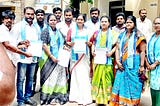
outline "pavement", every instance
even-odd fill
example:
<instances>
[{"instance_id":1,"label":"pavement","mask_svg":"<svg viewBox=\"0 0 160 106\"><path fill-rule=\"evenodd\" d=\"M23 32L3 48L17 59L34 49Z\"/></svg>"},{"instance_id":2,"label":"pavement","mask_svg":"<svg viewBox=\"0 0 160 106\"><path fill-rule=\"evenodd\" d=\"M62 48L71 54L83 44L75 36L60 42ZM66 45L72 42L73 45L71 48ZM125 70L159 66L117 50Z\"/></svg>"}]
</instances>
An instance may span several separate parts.
<instances>
[{"instance_id":1,"label":"pavement","mask_svg":"<svg viewBox=\"0 0 160 106\"><path fill-rule=\"evenodd\" d=\"M150 93L150 88L148 88L145 90L146 91L141 94L141 99L140 106L152 106L151 98Z\"/></svg>"},{"instance_id":2,"label":"pavement","mask_svg":"<svg viewBox=\"0 0 160 106\"><path fill-rule=\"evenodd\" d=\"M151 101L150 90L148 87L141 95L141 101L140 106L151 106ZM32 99L36 101L37 101L38 105L36 106L41 106L40 103L40 93L39 92L35 94L34 97L30 98ZM40 80L39 77L41 75L38 74L36 90L37 91L39 91L40 83L37 83L41 81L38 80ZM75 103L71 103L68 102L62 106L78 106L79 105ZM17 106L16 97L15 95L15 98L11 105L9 106ZM60 104L56 103L55 103L51 105L42 105L45 106L61 106ZM94 103L92 104L86 106L96 106L96 104ZM27 105L25 106L29 106L31 105Z\"/></svg>"},{"instance_id":3,"label":"pavement","mask_svg":"<svg viewBox=\"0 0 160 106\"><path fill-rule=\"evenodd\" d=\"M144 93L142 93L141 97L141 101L140 106L151 106L151 102L150 91L148 88ZM38 104L37 106L41 106L40 104L40 100L39 96L40 98L40 93L36 93L33 98L32 96L32 99L36 100ZM62 106L78 106L79 105L75 103L71 103L68 102ZM16 97L13 102L10 106L17 106ZM49 106L61 106L60 104L56 103L55 103L51 105L46 105ZM92 103L94 104L87 105L90 106L96 106L96 104ZM26 106L31 106L29 105L28 105Z\"/></svg>"}]
</instances>

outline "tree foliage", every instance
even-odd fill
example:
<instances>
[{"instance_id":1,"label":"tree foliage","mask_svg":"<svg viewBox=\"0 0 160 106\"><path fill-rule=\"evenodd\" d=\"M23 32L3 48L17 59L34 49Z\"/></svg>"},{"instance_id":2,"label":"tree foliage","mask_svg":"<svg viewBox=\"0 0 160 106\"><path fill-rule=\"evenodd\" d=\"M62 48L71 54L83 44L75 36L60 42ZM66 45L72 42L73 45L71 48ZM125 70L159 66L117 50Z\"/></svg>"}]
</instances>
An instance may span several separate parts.
<instances>
[{"instance_id":1,"label":"tree foliage","mask_svg":"<svg viewBox=\"0 0 160 106\"><path fill-rule=\"evenodd\" d=\"M72 5L76 3L80 3L86 1L87 1L87 2L92 4L93 2L93 0L70 0L71 5L74 6Z\"/></svg>"},{"instance_id":2,"label":"tree foliage","mask_svg":"<svg viewBox=\"0 0 160 106\"><path fill-rule=\"evenodd\" d=\"M87 2L92 4L93 2L93 0L86 0L88 1ZM87 1L85 0L80 0L80 2L82 2Z\"/></svg>"}]
</instances>

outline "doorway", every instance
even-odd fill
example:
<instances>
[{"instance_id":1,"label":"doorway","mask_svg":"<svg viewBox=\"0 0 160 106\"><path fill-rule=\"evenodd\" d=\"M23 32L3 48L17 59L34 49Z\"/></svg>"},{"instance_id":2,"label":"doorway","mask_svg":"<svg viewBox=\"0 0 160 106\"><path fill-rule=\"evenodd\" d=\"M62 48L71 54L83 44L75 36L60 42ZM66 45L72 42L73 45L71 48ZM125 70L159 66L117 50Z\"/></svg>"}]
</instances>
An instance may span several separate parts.
<instances>
[{"instance_id":1,"label":"doorway","mask_svg":"<svg viewBox=\"0 0 160 106\"><path fill-rule=\"evenodd\" d=\"M125 11L125 0L111 0L109 4L109 12L110 14L109 15L111 19L111 22L112 26L116 25L116 21L115 16L118 12L123 12L125 14L125 18L126 17L130 15L133 15L133 11Z\"/></svg>"}]
</instances>

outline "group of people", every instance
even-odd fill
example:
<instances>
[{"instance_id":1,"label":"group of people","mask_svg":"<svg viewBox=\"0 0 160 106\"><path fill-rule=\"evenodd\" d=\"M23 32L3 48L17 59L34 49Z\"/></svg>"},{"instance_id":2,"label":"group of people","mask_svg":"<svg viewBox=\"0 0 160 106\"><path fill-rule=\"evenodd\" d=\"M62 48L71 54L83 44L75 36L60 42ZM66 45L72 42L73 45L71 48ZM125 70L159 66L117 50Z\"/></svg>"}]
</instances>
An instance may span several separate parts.
<instances>
[{"instance_id":1,"label":"group of people","mask_svg":"<svg viewBox=\"0 0 160 106\"><path fill-rule=\"evenodd\" d=\"M16 84L18 106L25 106L25 104L36 106L37 102L30 98L35 94L35 90L38 70L40 70L40 101L41 105L51 104L53 102L57 102L62 105L69 101L78 103L80 105L88 105L94 102L99 105L120 106L140 106L140 99L144 83L144 79L142 79L140 75L145 74L146 70L150 71L150 83L152 102L152 106L159 106L160 104L159 100L160 92L160 52L159 48L160 22L160 17L156 17L153 22L153 27L156 31L151 35L152 24L150 20L146 18L147 10L142 8L139 12L140 18L136 19L136 17L131 15L125 18L125 14L121 12L117 13L115 17L116 21L116 25L111 28L111 21L110 17L105 15L100 17L100 10L94 7L90 9L90 19L86 22L86 17L82 14L77 14L73 22L73 10L69 8L64 9L64 21L61 20L62 13L62 9L58 7L53 8L53 14L49 14L46 18L46 23L45 20L45 11L41 9L34 10L32 7L24 7L24 17L22 21L13 25L15 17L14 12L7 10L2 13L2 24L0 27L0 40L1 44L0 47L4 46L9 58L14 66L11 73L14 75L11 78L15 77L15 72L17 73ZM60 50L71 55L69 58L64 58L63 62L68 60L68 65L64 66L60 64L59 55ZM0 71L0 81L5 73L5 69L1 68ZM11 90L14 90L14 83ZM36 15L36 19L34 19L34 14ZM42 51L41 55L37 54ZM32 45L35 49L31 49ZM3 105L8 103L3 103L0 101ZM5 54L3 58L6 58ZM14 92L12 96L14 98ZM40 46L41 50L38 49Z\"/></svg>"}]
</instances>

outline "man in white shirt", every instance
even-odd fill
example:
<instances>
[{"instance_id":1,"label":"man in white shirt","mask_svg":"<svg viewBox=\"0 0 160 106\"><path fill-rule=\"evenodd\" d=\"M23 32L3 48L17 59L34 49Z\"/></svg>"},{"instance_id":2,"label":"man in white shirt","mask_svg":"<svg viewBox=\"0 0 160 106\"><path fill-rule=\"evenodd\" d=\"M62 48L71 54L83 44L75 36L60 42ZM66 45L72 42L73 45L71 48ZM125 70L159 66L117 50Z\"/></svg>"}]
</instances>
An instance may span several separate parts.
<instances>
[{"instance_id":1,"label":"man in white shirt","mask_svg":"<svg viewBox=\"0 0 160 106\"><path fill-rule=\"evenodd\" d=\"M45 22L45 11L41 9L38 9L35 11L36 19L34 22L34 24L36 28L38 33L38 36L39 38L38 38L40 41L40 37L42 31L46 28L47 28L47 24Z\"/></svg>"},{"instance_id":2,"label":"man in white shirt","mask_svg":"<svg viewBox=\"0 0 160 106\"><path fill-rule=\"evenodd\" d=\"M91 38L95 31L99 30L100 28L100 19L99 21L100 10L98 8L94 7L93 6L90 10L90 16L91 18L85 23L85 27L87 28L89 35L89 40Z\"/></svg>"},{"instance_id":3,"label":"man in white shirt","mask_svg":"<svg viewBox=\"0 0 160 106\"><path fill-rule=\"evenodd\" d=\"M29 98L32 94L33 76L34 78L35 69L37 62L37 57L35 56L27 58L27 57L20 55L20 59L18 60L17 71L17 98L18 106L24 106L26 104L31 104L29 105L35 106L37 105L36 101L35 101ZM38 34L35 25L33 23L35 11L34 8L30 7L25 7L24 10L24 19L20 22L15 25L13 30L15 37L19 43L18 42L18 46L22 46L24 51L28 51L29 46L32 46L33 43L31 42L37 42L38 40ZM37 52L36 48L33 50L29 52ZM25 86L23 86L24 84L25 81ZM22 89L25 88L25 91Z\"/></svg>"},{"instance_id":4,"label":"man in white shirt","mask_svg":"<svg viewBox=\"0 0 160 106\"><path fill-rule=\"evenodd\" d=\"M123 12L118 12L115 17L116 19L116 25L112 27L112 31L113 30L119 34L124 31L125 31L126 26L125 25L125 16Z\"/></svg>"},{"instance_id":5,"label":"man in white shirt","mask_svg":"<svg viewBox=\"0 0 160 106\"><path fill-rule=\"evenodd\" d=\"M112 30L115 31L117 36L114 37L114 40L117 41L118 37L118 36L121 32L125 31L126 27L125 22L125 14L122 12L118 12L115 16L116 21L116 25L112 27ZM114 60L114 66L113 68L114 72L114 76L116 73L117 67L115 59Z\"/></svg>"},{"instance_id":6,"label":"man in white shirt","mask_svg":"<svg viewBox=\"0 0 160 106\"><path fill-rule=\"evenodd\" d=\"M94 7L93 6L90 10L90 17L91 17L85 24L85 28L86 26L89 35L88 38L91 42L93 42L93 38L92 40L93 36L94 32L95 32L100 29L100 18L99 20L100 10L98 8ZM92 65L93 60L92 62L93 57L91 53L92 49L91 51L91 47L89 47L90 57L90 75L92 78L93 72L93 63Z\"/></svg>"},{"instance_id":7,"label":"man in white shirt","mask_svg":"<svg viewBox=\"0 0 160 106\"><path fill-rule=\"evenodd\" d=\"M147 43L148 43L151 37L152 33L152 24L151 19L150 21L147 17L146 19L147 15L147 10L143 8L144 9L140 9L139 11L139 15L140 17L136 19L137 23L136 21L137 25L138 31L139 29L142 33L142 35L143 33L145 37L147 41ZM145 90L146 88L147 90L149 86L149 82L148 81L144 83ZM149 76L149 71L148 72L147 70L146 75Z\"/></svg>"},{"instance_id":8,"label":"man in white shirt","mask_svg":"<svg viewBox=\"0 0 160 106\"><path fill-rule=\"evenodd\" d=\"M64 11L64 16L65 20L61 22L57 23L56 27L59 31L60 29L60 31L62 34L65 40L66 40L67 33L69 29L75 27L76 24L73 20L73 10L70 8L66 8Z\"/></svg>"},{"instance_id":9,"label":"man in white shirt","mask_svg":"<svg viewBox=\"0 0 160 106\"><path fill-rule=\"evenodd\" d=\"M63 37L65 41L65 45L66 44L66 40L67 34L69 29L73 28L77 25L76 24L73 20L73 10L70 8L66 8L64 11L64 18L65 20L61 22L57 23L56 28L61 32ZM70 82L71 78L70 71L66 71L68 72L67 75L69 77L68 80L68 93L70 90ZM67 69L65 70L69 70L70 64L69 64Z\"/></svg>"},{"instance_id":10,"label":"man in white shirt","mask_svg":"<svg viewBox=\"0 0 160 106\"><path fill-rule=\"evenodd\" d=\"M8 105L13 101L15 94L15 76L16 72L15 69L11 63L14 63L13 56L14 55L13 52L18 53L24 55L28 57L31 56L29 53L24 52L17 48L17 47L14 42L13 34L11 30L12 28L12 24L14 23L15 15L11 10L6 10L2 12L2 25L0 25L0 58L0 83L0 105ZM16 65L16 64L17 63L13 64ZM7 52L7 56L6 54Z\"/></svg>"},{"instance_id":11,"label":"man in white shirt","mask_svg":"<svg viewBox=\"0 0 160 106\"><path fill-rule=\"evenodd\" d=\"M12 25L14 22L15 16L14 12L13 12L9 10L6 10L2 12L2 25L0 25L0 30L1 28L0 35L0 42L2 42L2 43L5 47L5 49L7 53L7 54L14 65L16 66L16 62L15 62L14 58L16 54L15 53L21 54L26 56L29 57L30 57L30 54L22 51L21 50L17 48L17 46L15 42L16 42L14 38L12 29Z\"/></svg>"},{"instance_id":12,"label":"man in white shirt","mask_svg":"<svg viewBox=\"0 0 160 106\"><path fill-rule=\"evenodd\" d=\"M62 10L60 7L56 7L54 8L53 9L53 14L55 14L57 19L57 23L61 22Z\"/></svg>"},{"instance_id":13,"label":"man in white shirt","mask_svg":"<svg viewBox=\"0 0 160 106\"><path fill-rule=\"evenodd\" d=\"M41 35L41 33L46 27L47 29L47 25L44 20L45 20L45 11L41 9L37 9L35 12L36 17L36 21L35 19L34 24L38 33L38 38L40 41L41 36L40 38ZM38 67L38 62L37 62L34 75L33 85L32 89L33 87L32 91L32 95L30 96L35 96L33 95L37 92L35 91L36 87L37 77L38 71L39 65Z\"/></svg>"},{"instance_id":14,"label":"man in white shirt","mask_svg":"<svg viewBox=\"0 0 160 106\"><path fill-rule=\"evenodd\" d=\"M147 10L145 9L140 9L139 12L139 16L141 17L137 18L137 26L138 30L139 30L143 33L146 38L146 39L148 42L151 36L152 30L152 23L147 17L146 19L147 15Z\"/></svg>"}]
</instances>

